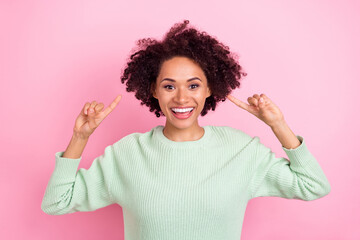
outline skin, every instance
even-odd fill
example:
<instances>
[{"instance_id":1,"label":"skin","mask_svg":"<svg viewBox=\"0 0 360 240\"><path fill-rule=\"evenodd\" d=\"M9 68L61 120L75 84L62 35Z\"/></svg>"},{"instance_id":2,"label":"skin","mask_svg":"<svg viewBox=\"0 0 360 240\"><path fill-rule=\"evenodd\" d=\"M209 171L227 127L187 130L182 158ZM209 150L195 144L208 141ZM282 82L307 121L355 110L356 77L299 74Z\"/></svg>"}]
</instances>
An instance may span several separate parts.
<instances>
[{"instance_id":1,"label":"skin","mask_svg":"<svg viewBox=\"0 0 360 240\"><path fill-rule=\"evenodd\" d=\"M250 104L247 104L229 94L227 98L234 103L234 104L252 114L269 126L272 130L284 148L293 149L297 148L301 144L286 122L282 113L278 107L273 102L269 97L262 93L261 95L255 94L247 99Z\"/></svg>"},{"instance_id":2,"label":"skin","mask_svg":"<svg viewBox=\"0 0 360 240\"><path fill-rule=\"evenodd\" d=\"M73 134L69 144L67 148L62 157L67 158L77 159L81 156L90 136L104 119L113 111L120 101L122 97L121 95L118 95L110 105L104 110L104 103L98 103L97 101L87 102L81 110L75 122L75 125L73 129Z\"/></svg>"},{"instance_id":3,"label":"skin","mask_svg":"<svg viewBox=\"0 0 360 240\"><path fill-rule=\"evenodd\" d=\"M80 113L75 122L74 131L75 134L82 138L88 138L100 124L109 114L113 111L120 101L123 95L118 95L108 107L104 110L104 104L96 101L92 101L91 103L87 102L84 106Z\"/></svg>"},{"instance_id":4,"label":"skin","mask_svg":"<svg viewBox=\"0 0 360 240\"><path fill-rule=\"evenodd\" d=\"M153 92L153 97L158 99L160 107L166 117L166 121L163 132L167 138L173 141L194 141L199 139L204 135L205 131L198 123L198 118L204 106L207 97L211 96L211 92L207 82L205 74L199 65L189 58L183 57L173 57L172 59L165 61L162 65L158 76L156 80L156 86L152 86ZM187 106L194 107L192 115L186 119L179 119L174 116L171 110L171 107L182 107ZM195 77L200 78L188 82L188 80ZM175 81L163 80L166 78L172 79Z\"/></svg>"}]
</instances>

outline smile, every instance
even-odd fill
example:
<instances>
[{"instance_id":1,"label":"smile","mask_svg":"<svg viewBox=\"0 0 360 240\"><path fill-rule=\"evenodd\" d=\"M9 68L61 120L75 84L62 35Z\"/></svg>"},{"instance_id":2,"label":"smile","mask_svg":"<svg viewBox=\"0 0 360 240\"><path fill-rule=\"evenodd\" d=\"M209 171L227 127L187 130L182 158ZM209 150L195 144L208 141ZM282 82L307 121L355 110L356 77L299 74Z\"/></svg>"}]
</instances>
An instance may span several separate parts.
<instances>
[{"instance_id":1,"label":"smile","mask_svg":"<svg viewBox=\"0 0 360 240\"><path fill-rule=\"evenodd\" d=\"M176 118L181 119L186 119L190 117L192 115L194 108L182 108L184 109L178 108L171 108L172 113Z\"/></svg>"}]
</instances>

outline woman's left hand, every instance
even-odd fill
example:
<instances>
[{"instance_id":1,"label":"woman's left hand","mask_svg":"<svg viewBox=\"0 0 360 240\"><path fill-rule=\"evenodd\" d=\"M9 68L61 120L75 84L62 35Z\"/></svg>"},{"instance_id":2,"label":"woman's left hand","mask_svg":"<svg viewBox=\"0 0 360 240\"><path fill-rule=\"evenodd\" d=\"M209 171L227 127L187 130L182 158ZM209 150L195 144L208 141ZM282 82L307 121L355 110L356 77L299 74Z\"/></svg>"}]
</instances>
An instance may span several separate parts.
<instances>
[{"instance_id":1,"label":"woman's left hand","mask_svg":"<svg viewBox=\"0 0 360 240\"><path fill-rule=\"evenodd\" d=\"M284 122L284 117L282 113L278 107L264 94L260 94L260 97L258 94L254 94L253 97L249 97L247 100L249 103L249 105L236 98L229 94L227 97L230 100L235 104L241 108L246 110L251 113L271 127L275 127L276 125Z\"/></svg>"}]
</instances>

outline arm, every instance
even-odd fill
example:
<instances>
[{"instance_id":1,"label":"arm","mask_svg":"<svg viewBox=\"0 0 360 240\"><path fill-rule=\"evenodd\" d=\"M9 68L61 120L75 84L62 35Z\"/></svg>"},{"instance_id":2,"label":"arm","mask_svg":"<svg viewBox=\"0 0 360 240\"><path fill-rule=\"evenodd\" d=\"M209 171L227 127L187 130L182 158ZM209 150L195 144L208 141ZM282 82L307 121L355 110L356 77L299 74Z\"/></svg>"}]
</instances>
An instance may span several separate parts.
<instances>
[{"instance_id":1,"label":"arm","mask_svg":"<svg viewBox=\"0 0 360 240\"><path fill-rule=\"evenodd\" d=\"M82 153L87 143L89 137L99 125L115 108L121 99L121 95L118 95L112 103L103 111L104 104L92 101L91 105L88 101L82 109L75 122L72 138L65 152L57 152L55 155L56 158L55 169L49 181L42 201L41 208L45 213L53 215L58 215L70 213L78 211L90 211L107 206L115 202L111 194L111 184L115 167L115 145L107 146L103 155L95 159L88 170L82 168L77 171L81 158Z\"/></svg>"},{"instance_id":2,"label":"arm","mask_svg":"<svg viewBox=\"0 0 360 240\"><path fill-rule=\"evenodd\" d=\"M253 143L256 150L256 156L254 160L255 170L249 185L250 193L250 199L258 197L272 196L293 199L298 199L308 201L318 199L327 195L331 189L330 184L327 179L319 164L309 150L303 137L296 135L297 139L300 143L300 145L294 149L289 149L282 147L290 160L283 158L277 158L270 148L267 147L261 143L258 137L253 138Z\"/></svg>"},{"instance_id":3,"label":"arm","mask_svg":"<svg viewBox=\"0 0 360 240\"><path fill-rule=\"evenodd\" d=\"M74 131L73 135L69 144L67 148L62 157L65 158L71 158L76 159L80 158L87 143L89 138L87 137L82 137Z\"/></svg>"},{"instance_id":4,"label":"arm","mask_svg":"<svg viewBox=\"0 0 360 240\"><path fill-rule=\"evenodd\" d=\"M109 205L116 202L112 198L110 189L114 167L114 145L105 148L105 153L99 157L95 159L89 169L85 169L81 168L77 171L81 158L81 154L86 142L73 138L65 152L56 152L55 157L56 161L54 170L49 181L42 201L41 208L45 213L52 215L61 215L81 211L92 211ZM66 152L68 157L64 157Z\"/></svg>"},{"instance_id":5,"label":"arm","mask_svg":"<svg viewBox=\"0 0 360 240\"><path fill-rule=\"evenodd\" d=\"M275 125L270 127L282 145L282 147L289 149L293 149L297 148L301 144L297 137L296 136L291 130L285 121L281 121Z\"/></svg>"},{"instance_id":6,"label":"arm","mask_svg":"<svg viewBox=\"0 0 360 240\"><path fill-rule=\"evenodd\" d=\"M283 148L290 160L283 158L276 158L274 153L268 148L261 143L258 137L253 138L251 142L256 153L253 161L254 167L254 172L249 184L250 198L265 196L274 196L286 198L294 198L308 201L323 197L330 192L330 185L325 175L317 161L308 149L303 138L294 134L285 122L283 114L273 101L264 94L256 94L248 98L249 105L230 95L227 97L238 106L246 110L254 115L265 123L270 126L274 133L281 143Z\"/></svg>"}]
</instances>

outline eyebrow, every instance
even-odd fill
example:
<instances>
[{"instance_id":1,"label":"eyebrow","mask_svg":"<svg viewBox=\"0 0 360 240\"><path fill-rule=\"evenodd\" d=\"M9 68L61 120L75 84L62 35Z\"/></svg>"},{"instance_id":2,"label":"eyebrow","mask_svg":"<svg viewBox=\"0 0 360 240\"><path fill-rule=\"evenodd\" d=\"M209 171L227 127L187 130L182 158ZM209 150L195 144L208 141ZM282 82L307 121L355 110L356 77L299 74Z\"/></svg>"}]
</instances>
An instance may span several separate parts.
<instances>
[{"instance_id":1,"label":"eyebrow","mask_svg":"<svg viewBox=\"0 0 360 240\"><path fill-rule=\"evenodd\" d=\"M187 82L195 80L200 80L200 81L202 80L197 77L193 77L195 78L191 78L187 80ZM161 80L160 84L161 82L167 80L173 82L177 82L173 79L167 78L165 78L162 80Z\"/></svg>"}]
</instances>

